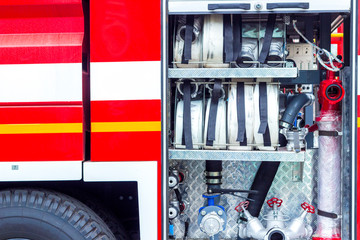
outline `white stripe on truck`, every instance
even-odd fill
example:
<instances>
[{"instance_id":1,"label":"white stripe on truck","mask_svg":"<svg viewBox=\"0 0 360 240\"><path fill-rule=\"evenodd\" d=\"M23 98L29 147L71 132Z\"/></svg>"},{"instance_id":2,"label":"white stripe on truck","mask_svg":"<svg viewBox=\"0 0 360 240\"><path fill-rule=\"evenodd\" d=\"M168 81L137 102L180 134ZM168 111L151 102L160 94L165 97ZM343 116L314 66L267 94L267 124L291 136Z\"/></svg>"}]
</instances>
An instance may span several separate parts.
<instances>
[{"instance_id":1,"label":"white stripe on truck","mask_svg":"<svg viewBox=\"0 0 360 240\"><path fill-rule=\"evenodd\" d=\"M91 100L139 100L160 99L161 87L161 68L160 61L141 61L137 62L92 62L90 66L91 72Z\"/></svg>"}]
</instances>

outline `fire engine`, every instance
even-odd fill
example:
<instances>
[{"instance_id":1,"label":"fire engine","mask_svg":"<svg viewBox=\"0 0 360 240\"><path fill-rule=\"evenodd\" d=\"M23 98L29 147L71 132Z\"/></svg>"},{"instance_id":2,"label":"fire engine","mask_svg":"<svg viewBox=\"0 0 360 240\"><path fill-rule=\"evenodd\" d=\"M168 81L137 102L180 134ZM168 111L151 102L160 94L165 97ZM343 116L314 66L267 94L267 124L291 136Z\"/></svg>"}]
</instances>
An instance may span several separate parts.
<instances>
[{"instance_id":1,"label":"fire engine","mask_svg":"<svg viewBox=\"0 0 360 240\"><path fill-rule=\"evenodd\" d=\"M360 109L357 104L359 89L357 85L358 71L358 2L354 0L225 0L1 0L0 8L0 240L83 240L230 239L291 240L295 239L334 240L359 239L360 213L356 206L360 198L357 182L359 154L357 138L360 124Z\"/></svg>"}]
</instances>

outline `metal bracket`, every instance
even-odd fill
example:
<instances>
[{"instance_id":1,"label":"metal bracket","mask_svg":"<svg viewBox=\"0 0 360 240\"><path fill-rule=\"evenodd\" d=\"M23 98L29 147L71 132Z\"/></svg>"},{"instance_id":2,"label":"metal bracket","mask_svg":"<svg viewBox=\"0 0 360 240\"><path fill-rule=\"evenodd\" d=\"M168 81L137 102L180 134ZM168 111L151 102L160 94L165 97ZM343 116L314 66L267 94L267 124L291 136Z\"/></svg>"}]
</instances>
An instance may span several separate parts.
<instances>
[{"instance_id":1,"label":"metal bracket","mask_svg":"<svg viewBox=\"0 0 360 240\"><path fill-rule=\"evenodd\" d=\"M300 162L296 162L298 163L292 163L292 181L295 182L302 182L303 180L303 175L304 163Z\"/></svg>"}]
</instances>

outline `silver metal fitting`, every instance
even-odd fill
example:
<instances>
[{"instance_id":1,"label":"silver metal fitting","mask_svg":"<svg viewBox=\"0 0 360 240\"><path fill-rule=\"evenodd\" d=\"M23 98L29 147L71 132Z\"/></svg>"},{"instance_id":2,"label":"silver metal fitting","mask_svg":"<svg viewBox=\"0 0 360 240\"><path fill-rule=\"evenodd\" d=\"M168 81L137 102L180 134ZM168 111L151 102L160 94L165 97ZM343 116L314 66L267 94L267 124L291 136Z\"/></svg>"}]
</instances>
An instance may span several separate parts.
<instances>
[{"instance_id":1,"label":"silver metal fitting","mask_svg":"<svg viewBox=\"0 0 360 240\"><path fill-rule=\"evenodd\" d=\"M313 231L310 225L305 224L305 219L307 212L303 211L299 217L294 219L286 227L284 222L290 219L284 215L278 210L272 210L267 214L266 223L266 229L263 225L258 218L252 217L250 213L245 209L244 212L248 219L248 221L245 225L244 223L239 224L239 238L252 238L260 240L273 240L271 239L289 240L303 238L307 239L311 236Z\"/></svg>"},{"instance_id":2,"label":"silver metal fitting","mask_svg":"<svg viewBox=\"0 0 360 240\"><path fill-rule=\"evenodd\" d=\"M302 151L300 150L306 147L306 143L305 138L308 132L308 130L307 128L295 129L297 130L283 128L283 129L280 130L280 133L284 135L288 142L286 147L288 151L292 151L299 152Z\"/></svg>"},{"instance_id":3,"label":"silver metal fitting","mask_svg":"<svg viewBox=\"0 0 360 240\"><path fill-rule=\"evenodd\" d=\"M256 3L254 6L255 10L259 10L258 11L262 9L262 7L261 3Z\"/></svg>"},{"instance_id":4,"label":"silver metal fitting","mask_svg":"<svg viewBox=\"0 0 360 240\"><path fill-rule=\"evenodd\" d=\"M217 240L217 234L224 230L225 230L227 218L226 217L226 213L221 207L217 206L207 206L201 209L199 216L198 214L198 224L202 232L206 233L209 237L213 237Z\"/></svg>"},{"instance_id":5,"label":"silver metal fitting","mask_svg":"<svg viewBox=\"0 0 360 240\"><path fill-rule=\"evenodd\" d=\"M200 229L210 237L215 235L222 231L224 227L224 219L219 216L216 212L210 212L203 217L201 222L200 225Z\"/></svg>"}]
</instances>

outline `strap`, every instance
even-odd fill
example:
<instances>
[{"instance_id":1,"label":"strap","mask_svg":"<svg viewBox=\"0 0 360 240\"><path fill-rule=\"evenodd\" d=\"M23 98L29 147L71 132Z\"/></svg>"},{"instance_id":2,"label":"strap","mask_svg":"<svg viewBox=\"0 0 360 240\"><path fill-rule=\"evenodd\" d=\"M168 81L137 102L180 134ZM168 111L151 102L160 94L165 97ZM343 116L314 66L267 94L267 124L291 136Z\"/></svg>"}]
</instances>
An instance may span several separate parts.
<instances>
[{"instance_id":1,"label":"strap","mask_svg":"<svg viewBox=\"0 0 360 240\"><path fill-rule=\"evenodd\" d=\"M184 47L182 59L182 64L188 64L188 61L191 60L192 56L191 55L191 50L193 37L194 19L194 15L186 15L186 25L185 30Z\"/></svg>"},{"instance_id":2,"label":"strap","mask_svg":"<svg viewBox=\"0 0 360 240\"><path fill-rule=\"evenodd\" d=\"M265 82L261 82L260 84L259 82L259 104L260 122L260 126L258 132L258 133L263 134L264 144L264 146L271 146L271 141L269 129L268 124L268 107L267 98L268 100L267 93L267 85Z\"/></svg>"},{"instance_id":3,"label":"strap","mask_svg":"<svg viewBox=\"0 0 360 240\"><path fill-rule=\"evenodd\" d=\"M294 149L296 152L300 152L301 149L300 146L299 132L297 131L295 131L293 132L294 136Z\"/></svg>"},{"instance_id":4,"label":"strap","mask_svg":"<svg viewBox=\"0 0 360 240\"><path fill-rule=\"evenodd\" d=\"M183 99L184 102L183 107L183 130L184 138L186 149L193 149L192 137L191 120L191 87L190 80L185 80L184 83L183 94L184 92Z\"/></svg>"},{"instance_id":5,"label":"strap","mask_svg":"<svg viewBox=\"0 0 360 240\"><path fill-rule=\"evenodd\" d=\"M246 122L245 115L246 117L245 106L245 96L244 83L242 82L238 82L237 85L237 114L238 126L238 130L237 141L241 142L240 143L240 146L247 146L246 129Z\"/></svg>"},{"instance_id":6,"label":"strap","mask_svg":"<svg viewBox=\"0 0 360 240\"><path fill-rule=\"evenodd\" d=\"M323 211L319 209L318 210L317 214L320 216L329 218L333 219L337 219L338 217L338 215L337 214L324 211Z\"/></svg>"},{"instance_id":7,"label":"strap","mask_svg":"<svg viewBox=\"0 0 360 240\"><path fill-rule=\"evenodd\" d=\"M231 62L233 59L233 32L231 24L231 15L229 14L225 14L227 15L223 15L223 37L224 41L223 46L223 56L224 62L227 63Z\"/></svg>"},{"instance_id":8,"label":"strap","mask_svg":"<svg viewBox=\"0 0 360 240\"><path fill-rule=\"evenodd\" d=\"M242 46L242 16L239 14L234 14L233 17L233 61L236 61L238 57L240 54Z\"/></svg>"},{"instance_id":9,"label":"strap","mask_svg":"<svg viewBox=\"0 0 360 240\"><path fill-rule=\"evenodd\" d=\"M319 130L319 136L323 136L336 137L341 135L342 134L337 131L331 131Z\"/></svg>"},{"instance_id":10,"label":"strap","mask_svg":"<svg viewBox=\"0 0 360 240\"><path fill-rule=\"evenodd\" d=\"M267 57L269 53L271 43L276 19L276 14L269 14L267 23L266 27L265 36L264 36L262 48L260 54L259 59L258 59L260 63L265 63Z\"/></svg>"},{"instance_id":11,"label":"strap","mask_svg":"<svg viewBox=\"0 0 360 240\"><path fill-rule=\"evenodd\" d=\"M209 113L209 119L208 123L207 136L206 145L209 146L213 146L213 141L215 140L216 120L217 116L218 104L219 99L222 95L221 86L221 80L219 79L215 79L214 87L213 87Z\"/></svg>"}]
</instances>

